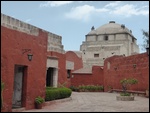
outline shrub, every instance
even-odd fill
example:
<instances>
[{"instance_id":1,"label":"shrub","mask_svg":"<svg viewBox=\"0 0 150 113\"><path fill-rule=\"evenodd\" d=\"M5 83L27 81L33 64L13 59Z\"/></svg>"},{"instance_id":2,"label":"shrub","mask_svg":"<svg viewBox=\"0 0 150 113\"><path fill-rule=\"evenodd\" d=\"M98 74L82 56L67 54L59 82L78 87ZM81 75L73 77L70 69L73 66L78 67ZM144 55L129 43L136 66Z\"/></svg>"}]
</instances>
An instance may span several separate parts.
<instances>
[{"instance_id":1,"label":"shrub","mask_svg":"<svg viewBox=\"0 0 150 113\"><path fill-rule=\"evenodd\" d=\"M39 96L35 98L35 103L40 104L44 102L44 99L41 97Z\"/></svg>"},{"instance_id":2,"label":"shrub","mask_svg":"<svg viewBox=\"0 0 150 113\"><path fill-rule=\"evenodd\" d=\"M84 91L82 92L91 91L103 91L104 89L104 87L103 86L95 85L97 86L91 85L80 85L79 87L71 86L70 87L71 90L74 91Z\"/></svg>"},{"instance_id":3,"label":"shrub","mask_svg":"<svg viewBox=\"0 0 150 113\"><path fill-rule=\"evenodd\" d=\"M121 96L130 96L132 94L125 92L127 93L120 93Z\"/></svg>"},{"instance_id":4,"label":"shrub","mask_svg":"<svg viewBox=\"0 0 150 113\"><path fill-rule=\"evenodd\" d=\"M80 88L73 86L68 87L73 91L78 91L79 89Z\"/></svg>"},{"instance_id":5,"label":"shrub","mask_svg":"<svg viewBox=\"0 0 150 113\"><path fill-rule=\"evenodd\" d=\"M103 86L95 85L97 86L91 85L81 85L80 87L79 85L79 90L82 91L103 91L104 89L104 87Z\"/></svg>"},{"instance_id":6,"label":"shrub","mask_svg":"<svg viewBox=\"0 0 150 113\"><path fill-rule=\"evenodd\" d=\"M60 90L60 97L62 98L66 98L71 96L71 90L66 88L64 88Z\"/></svg>"},{"instance_id":7,"label":"shrub","mask_svg":"<svg viewBox=\"0 0 150 113\"><path fill-rule=\"evenodd\" d=\"M45 100L47 101L59 99L70 97L72 92L71 89L63 87L59 88L57 88L47 87L46 90L46 96Z\"/></svg>"}]
</instances>

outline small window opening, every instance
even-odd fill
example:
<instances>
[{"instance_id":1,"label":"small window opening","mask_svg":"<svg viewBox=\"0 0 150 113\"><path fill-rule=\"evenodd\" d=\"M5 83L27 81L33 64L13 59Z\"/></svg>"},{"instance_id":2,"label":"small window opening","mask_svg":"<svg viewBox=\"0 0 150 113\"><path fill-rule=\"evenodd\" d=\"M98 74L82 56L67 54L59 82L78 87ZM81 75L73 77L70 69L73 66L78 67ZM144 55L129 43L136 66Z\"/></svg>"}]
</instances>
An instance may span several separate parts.
<instances>
[{"instance_id":1,"label":"small window opening","mask_svg":"<svg viewBox=\"0 0 150 113\"><path fill-rule=\"evenodd\" d=\"M94 54L94 57L99 57L99 54Z\"/></svg>"},{"instance_id":2,"label":"small window opening","mask_svg":"<svg viewBox=\"0 0 150 113\"><path fill-rule=\"evenodd\" d=\"M107 41L108 40L108 36L104 36L104 40Z\"/></svg>"},{"instance_id":3,"label":"small window opening","mask_svg":"<svg viewBox=\"0 0 150 113\"><path fill-rule=\"evenodd\" d=\"M67 78L70 78L71 76L71 70L67 70Z\"/></svg>"}]
</instances>

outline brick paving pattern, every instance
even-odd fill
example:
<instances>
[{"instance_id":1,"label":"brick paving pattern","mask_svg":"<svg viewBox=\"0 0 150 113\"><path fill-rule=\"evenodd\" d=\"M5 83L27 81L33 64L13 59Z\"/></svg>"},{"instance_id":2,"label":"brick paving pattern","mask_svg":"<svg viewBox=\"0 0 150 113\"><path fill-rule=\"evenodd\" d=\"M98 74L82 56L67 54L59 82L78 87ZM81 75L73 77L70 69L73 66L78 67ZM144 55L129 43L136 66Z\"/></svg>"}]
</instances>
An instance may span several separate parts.
<instances>
[{"instance_id":1,"label":"brick paving pattern","mask_svg":"<svg viewBox=\"0 0 150 113\"><path fill-rule=\"evenodd\" d=\"M97 92L73 92L69 101L65 101L61 102L62 101L57 102L54 104L48 105L50 106L45 106L41 109L37 109L22 111L25 112L149 112L149 98L139 96L135 96L135 100L133 101L118 101L116 100L116 96L120 94L115 93Z\"/></svg>"}]
</instances>

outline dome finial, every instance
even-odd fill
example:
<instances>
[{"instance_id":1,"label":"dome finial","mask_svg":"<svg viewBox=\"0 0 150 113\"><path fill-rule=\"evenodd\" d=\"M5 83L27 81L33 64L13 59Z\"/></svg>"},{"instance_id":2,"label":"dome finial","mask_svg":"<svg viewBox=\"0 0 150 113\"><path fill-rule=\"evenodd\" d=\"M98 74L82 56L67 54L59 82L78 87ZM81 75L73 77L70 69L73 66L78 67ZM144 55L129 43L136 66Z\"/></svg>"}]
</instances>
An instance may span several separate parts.
<instances>
[{"instance_id":1,"label":"dome finial","mask_svg":"<svg viewBox=\"0 0 150 113\"><path fill-rule=\"evenodd\" d=\"M93 25L91 29L92 30L94 30L95 29Z\"/></svg>"}]
</instances>

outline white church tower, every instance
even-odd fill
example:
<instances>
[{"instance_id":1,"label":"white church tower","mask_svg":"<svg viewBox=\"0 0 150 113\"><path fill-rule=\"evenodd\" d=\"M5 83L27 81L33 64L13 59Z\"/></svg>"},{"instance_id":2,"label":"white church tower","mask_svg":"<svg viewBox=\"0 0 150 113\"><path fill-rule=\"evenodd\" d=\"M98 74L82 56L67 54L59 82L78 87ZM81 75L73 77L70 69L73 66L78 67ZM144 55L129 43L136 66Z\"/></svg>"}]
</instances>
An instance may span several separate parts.
<instances>
[{"instance_id":1,"label":"white church tower","mask_svg":"<svg viewBox=\"0 0 150 113\"><path fill-rule=\"evenodd\" d=\"M90 67L93 65L103 66L104 64L104 60L108 57L115 55L121 55L128 56L134 54L139 53L139 48L136 41L138 40L132 35L132 31L127 28L126 28L124 24L118 24L114 22L116 21L110 21L109 23L99 27L100 28L95 29L94 26L92 27L90 32L86 35L86 39L82 44L80 47L80 51L82 51L82 56L84 67Z\"/></svg>"}]
</instances>

